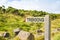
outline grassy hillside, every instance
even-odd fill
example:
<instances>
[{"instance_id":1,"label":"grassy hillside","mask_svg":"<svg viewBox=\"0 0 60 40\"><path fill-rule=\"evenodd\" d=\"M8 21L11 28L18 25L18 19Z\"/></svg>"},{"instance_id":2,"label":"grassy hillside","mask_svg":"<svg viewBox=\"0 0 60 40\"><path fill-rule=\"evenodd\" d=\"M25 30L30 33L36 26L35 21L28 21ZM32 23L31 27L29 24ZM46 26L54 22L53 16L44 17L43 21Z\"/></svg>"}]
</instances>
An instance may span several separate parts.
<instances>
[{"instance_id":1,"label":"grassy hillside","mask_svg":"<svg viewBox=\"0 0 60 40\"><path fill-rule=\"evenodd\" d=\"M2 33L5 32L7 30L10 33L10 37L13 37L14 35L13 31L14 29L19 28L22 29L22 30L27 31L33 33L33 34L36 34L36 31L37 29L41 29L42 31L44 31L44 23L28 23L28 22L25 22L25 19L26 17L44 17L45 15L50 15L50 19L51 19L51 33L54 30L58 28L60 28L60 14L53 14L53 13L44 12L44 11L36 11L36 10L20 10L20 9L15 9L15 8L9 7L6 9L4 7L0 7L0 33ZM43 36L42 36L42 39L37 38L36 40L43 40ZM56 36L54 35L52 39L55 40L55 38ZM58 35L56 40L58 40ZM16 40L18 40L18 38L16 38ZM58 32L57 35L60 33ZM15 38L12 39L15 40ZM55 33L54 33L55 34ZM4 39L4 38L3 39Z\"/></svg>"},{"instance_id":2,"label":"grassy hillside","mask_svg":"<svg viewBox=\"0 0 60 40\"><path fill-rule=\"evenodd\" d=\"M39 28L44 31L44 24L42 23L35 23L37 24L33 23L29 23L25 22L25 18L17 15L11 14L0 14L0 32L4 32L6 29L10 34L12 38L14 36L13 33L14 35L13 30L17 28L21 28L22 30L29 31L29 32L36 33L35 30L37 30ZM51 29L52 31L60 27L60 19L54 19L56 20L51 20ZM12 33L11 34L11 32L12 32Z\"/></svg>"}]
</instances>

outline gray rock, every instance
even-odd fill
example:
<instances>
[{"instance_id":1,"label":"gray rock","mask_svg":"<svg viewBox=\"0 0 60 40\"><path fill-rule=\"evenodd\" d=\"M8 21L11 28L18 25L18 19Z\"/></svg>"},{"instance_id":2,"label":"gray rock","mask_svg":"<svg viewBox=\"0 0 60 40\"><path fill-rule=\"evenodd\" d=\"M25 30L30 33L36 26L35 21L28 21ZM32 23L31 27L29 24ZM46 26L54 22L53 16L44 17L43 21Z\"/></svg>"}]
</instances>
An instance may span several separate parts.
<instances>
[{"instance_id":1,"label":"gray rock","mask_svg":"<svg viewBox=\"0 0 60 40\"><path fill-rule=\"evenodd\" d=\"M31 32L27 39L28 40L35 40L34 36Z\"/></svg>"},{"instance_id":2,"label":"gray rock","mask_svg":"<svg viewBox=\"0 0 60 40\"><path fill-rule=\"evenodd\" d=\"M15 36L16 34L17 36L20 31L20 29L18 28L16 29L14 29Z\"/></svg>"},{"instance_id":3,"label":"gray rock","mask_svg":"<svg viewBox=\"0 0 60 40\"><path fill-rule=\"evenodd\" d=\"M57 28L57 31L60 31L60 28Z\"/></svg>"},{"instance_id":4,"label":"gray rock","mask_svg":"<svg viewBox=\"0 0 60 40\"><path fill-rule=\"evenodd\" d=\"M18 37L22 40L34 40L34 35L31 33L24 31L20 31L18 35Z\"/></svg>"},{"instance_id":5,"label":"gray rock","mask_svg":"<svg viewBox=\"0 0 60 40\"><path fill-rule=\"evenodd\" d=\"M44 32L42 30L38 29L37 32L38 35L40 35Z\"/></svg>"},{"instance_id":6,"label":"gray rock","mask_svg":"<svg viewBox=\"0 0 60 40\"><path fill-rule=\"evenodd\" d=\"M7 32L4 32L3 37L7 38L8 37L11 35Z\"/></svg>"}]
</instances>

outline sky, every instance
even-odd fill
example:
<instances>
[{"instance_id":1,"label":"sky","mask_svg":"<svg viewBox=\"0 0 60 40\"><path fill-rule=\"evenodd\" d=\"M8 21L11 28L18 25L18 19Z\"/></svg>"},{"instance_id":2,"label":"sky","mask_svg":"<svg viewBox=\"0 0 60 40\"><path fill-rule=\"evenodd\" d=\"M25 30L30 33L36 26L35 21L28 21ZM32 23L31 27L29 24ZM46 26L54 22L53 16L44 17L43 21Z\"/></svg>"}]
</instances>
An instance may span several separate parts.
<instances>
[{"instance_id":1,"label":"sky","mask_svg":"<svg viewBox=\"0 0 60 40\"><path fill-rule=\"evenodd\" d=\"M60 0L0 0L0 6L4 5L6 8L9 6L19 9L30 10L35 10L42 11L40 10L52 13L60 13Z\"/></svg>"}]
</instances>

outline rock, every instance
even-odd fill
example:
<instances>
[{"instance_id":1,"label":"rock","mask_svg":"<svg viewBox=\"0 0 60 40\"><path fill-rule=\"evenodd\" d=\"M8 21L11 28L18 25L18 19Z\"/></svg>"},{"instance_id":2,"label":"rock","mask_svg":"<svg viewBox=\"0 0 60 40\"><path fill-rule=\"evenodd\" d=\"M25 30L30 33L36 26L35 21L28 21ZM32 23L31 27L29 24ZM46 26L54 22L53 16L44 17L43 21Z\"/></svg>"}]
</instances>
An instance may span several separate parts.
<instances>
[{"instance_id":1,"label":"rock","mask_svg":"<svg viewBox=\"0 0 60 40\"><path fill-rule=\"evenodd\" d=\"M38 29L37 32L38 35L42 34L44 32L42 30Z\"/></svg>"},{"instance_id":2,"label":"rock","mask_svg":"<svg viewBox=\"0 0 60 40\"><path fill-rule=\"evenodd\" d=\"M34 40L34 35L31 33L24 31L20 31L18 35L18 37L22 40Z\"/></svg>"},{"instance_id":3,"label":"rock","mask_svg":"<svg viewBox=\"0 0 60 40\"><path fill-rule=\"evenodd\" d=\"M57 31L60 31L60 28L57 28Z\"/></svg>"},{"instance_id":4,"label":"rock","mask_svg":"<svg viewBox=\"0 0 60 40\"><path fill-rule=\"evenodd\" d=\"M34 36L31 32L27 39L28 40L35 40Z\"/></svg>"},{"instance_id":5,"label":"rock","mask_svg":"<svg viewBox=\"0 0 60 40\"><path fill-rule=\"evenodd\" d=\"M7 32L6 31L3 35L3 37L5 37L6 38L10 36L11 35Z\"/></svg>"},{"instance_id":6,"label":"rock","mask_svg":"<svg viewBox=\"0 0 60 40\"><path fill-rule=\"evenodd\" d=\"M17 36L20 31L20 29L18 28L16 29L14 29L15 36L16 34Z\"/></svg>"}]
</instances>

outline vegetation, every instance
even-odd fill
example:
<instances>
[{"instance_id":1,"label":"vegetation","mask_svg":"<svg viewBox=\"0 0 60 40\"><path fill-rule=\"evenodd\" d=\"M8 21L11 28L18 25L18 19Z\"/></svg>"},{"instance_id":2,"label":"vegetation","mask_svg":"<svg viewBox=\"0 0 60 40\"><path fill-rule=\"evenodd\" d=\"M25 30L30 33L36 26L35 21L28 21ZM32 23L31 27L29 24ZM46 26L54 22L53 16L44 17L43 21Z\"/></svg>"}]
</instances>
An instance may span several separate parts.
<instances>
[{"instance_id":1,"label":"vegetation","mask_svg":"<svg viewBox=\"0 0 60 40\"><path fill-rule=\"evenodd\" d=\"M0 40L7 40L3 37L0 37Z\"/></svg>"},{"instance_id":2,"label":"vegetation","mask_svg":"<svg viewBox=\"0 0 60 40\"><path fill-rule=\"evenodd\" d=\"M60 20L60 14L48 13L48 12L44 12L44 11L37 11L37 10L23 10L23 9L16 9L12 7L9 7L5 9L5 6L0 7L0 31L4 31L7 30L10 34L12 38L14 36L13 29L18 28L22 29L22 30L25 30L25 31L32 32L33 34L36 33L35 30L37 30L38 28L43 30L43 26L44 24L43 23L27 23L27 22L25 22L25 19L26 17L44 17L45 15L50 15L50 18L52 23L51 23L52 25L51 25L52 26L52 29L56 28L56 27L60 27L60 21L59 21ZM43 40L43 39L40 39L38 38L38 40ZM58 23L58 24L57 23ZM57 24L57 25L56 24ZM43 37L42 37L43 38ZM1 39L2 40L2 39ZM16 40L16 39L15 39ZM18 39L17 39L18 40ZM55 39L54 39L55 40Z\"/></svg>"}]
</instances>

